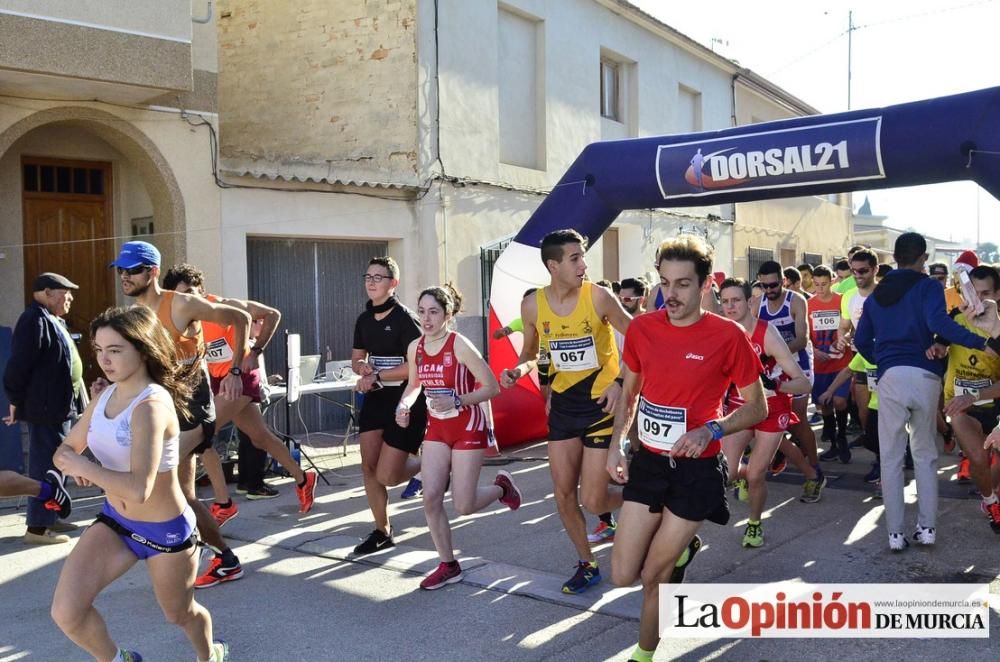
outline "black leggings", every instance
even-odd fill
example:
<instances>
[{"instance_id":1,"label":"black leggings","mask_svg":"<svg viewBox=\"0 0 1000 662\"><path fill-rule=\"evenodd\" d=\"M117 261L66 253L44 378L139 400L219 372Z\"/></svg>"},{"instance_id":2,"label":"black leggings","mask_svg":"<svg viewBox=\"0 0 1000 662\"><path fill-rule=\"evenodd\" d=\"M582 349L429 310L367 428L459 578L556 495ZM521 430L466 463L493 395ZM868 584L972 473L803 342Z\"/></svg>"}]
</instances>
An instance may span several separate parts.
<instances>
[{"instance_id":1,"label":"black leggings","mask_svg":"<svg viewBox=\"0 0 1000 662\"><path fill-rule=\"evenodd\" d=\"M880 460L878 428L878 409L869 409L867 419L864 440L864 447L868 450L874 453L876 457L876 461Z\"/></svg>"}]
</instances>

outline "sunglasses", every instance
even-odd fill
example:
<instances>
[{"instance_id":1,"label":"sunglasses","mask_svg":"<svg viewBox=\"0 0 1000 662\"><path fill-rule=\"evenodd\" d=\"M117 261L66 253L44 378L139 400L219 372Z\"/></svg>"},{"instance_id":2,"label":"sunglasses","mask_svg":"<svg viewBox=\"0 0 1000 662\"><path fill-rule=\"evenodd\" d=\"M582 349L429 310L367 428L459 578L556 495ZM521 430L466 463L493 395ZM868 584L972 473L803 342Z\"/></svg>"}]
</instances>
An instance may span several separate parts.
<instances>
[{"instance_id":1,"label":"sunglasses","mask_svg":"<svg viewBox=\"0 0 1000 662\"><path fill-rule=\"evenodd\" d=\"M851 270L853 274L863 276L870 274L873 270L871 268L859 269L852 269Z\"/></svg>"},{"instance_id":2,"label":"sunglasses","mask_svg":"<svg viewBox=\"0 0 1000 662\"><path fill-rule=\"evenodd\" d=\"M126 274L130 276L138 275L149 271L151 267L144 265L139 265L139 266L128 268L117 267L116 270L118 275Z\"/></svg>"},{"instance_id":3,"label":"sunglasses","mask_svg":"<svg viewBox=\"0 0 1000 662\"><path fill-rule=\"evenodd\" d=\"M620 296L619 299L622 303L631 303L639 300L641 298L638 296Z\"/></svg>"},{"instance_id":4,"label":"sunglasses","mask_svg":"<svg viewBox=\"0 0 1000 662\"><path fill-rule=\"evenodd\" d=\"M777 282L767 283L760 282L759 285L764 289L774 289L780 287L782 283L775 281Z\"/></svg>"},{"instance_id":5,"label":"sunglasses","mask_svg":"<svg viewBox=\"0 0 1000 662\"><path fill-rule=\"evenodd\" d=\"M380 283L384 280L388 280L392 278L386 275L376 274L364 274L363 279L365 283L371 282L376 283Z\"/></svg>"}]
</instances>

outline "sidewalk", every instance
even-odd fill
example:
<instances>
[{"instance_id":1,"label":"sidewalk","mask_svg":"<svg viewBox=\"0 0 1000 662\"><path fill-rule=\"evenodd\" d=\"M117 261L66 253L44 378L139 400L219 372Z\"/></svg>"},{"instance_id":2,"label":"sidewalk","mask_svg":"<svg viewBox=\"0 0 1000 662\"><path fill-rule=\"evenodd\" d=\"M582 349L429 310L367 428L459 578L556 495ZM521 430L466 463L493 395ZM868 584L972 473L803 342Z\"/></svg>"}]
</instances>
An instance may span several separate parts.
<instances>
[{"instance_id":1,"label":"sidewalk","mask_svg":"<svg viewBox=\"0 0 1000 662\"><path fill-rule=\"evenodd\" d=\"M400 487L389 491L397 548L354 560L349 551L371 528L354 445L345 459L333 448L313 448L311 453L333 486L320 482L314 511L300 516L290 480L278 481L279 499L251 502L236 496L241 512L222 529L242 559L246 577L196 594L212 610L218 635L232 642L234 660L625 660L637 640L638 589L614 589L608 580L581 597L562 594L559 586L571 575L575 558L555 511L543 444L521 448L500 460L514 476L526 498L516 514L499 505L454 521L454 541L466 574L462 582L435 592L418 591L419 580L437 564L419 500L399 501ZM755 583L787 579L847 582L982 582L1000 595L1000 537L992 534L965 486L944 482L958 458L942 457L942 484L937 547L890 554L881 525L882 507L861 479L869 465L869 454L859 450L852 465L824 464L831 481L820 504L800 504L801 478L789 472L771 481L765 546L757 551L740 548L746 505L732 501L733 518L726 528L706 523L700 534L707 543L689 570L686 581ZM0 501L0 659L83 659L48 619L48 607L62 561L71 547L28 548L22 544L23 514L13 512ZM851 640L663 641L656 660L705 658L789 660L830 657L825 649L849 660L883 659L890 654L918 660L989 658L993 650L985 640L940 639L915 641ZM135 646L149 660L189 659L187 643L180 631L166 624L156 605L144 570L140 565L106 590L98 605L121 644ZM90 522L102 501L96 496L79 498L73 521ZM596 549L602 569L609 574L611 544ZM990 633L1000 637L995 605ZM495 474L495 466L486 466L483 481Z\"/></svg>"}]
</instances>

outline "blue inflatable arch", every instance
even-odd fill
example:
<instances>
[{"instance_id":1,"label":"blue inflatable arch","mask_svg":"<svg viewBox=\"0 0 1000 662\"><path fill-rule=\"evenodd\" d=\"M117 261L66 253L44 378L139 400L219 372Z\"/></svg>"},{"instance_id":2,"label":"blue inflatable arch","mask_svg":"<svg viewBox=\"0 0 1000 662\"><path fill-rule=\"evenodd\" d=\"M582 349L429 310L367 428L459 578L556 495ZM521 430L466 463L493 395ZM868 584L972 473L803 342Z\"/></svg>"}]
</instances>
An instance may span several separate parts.
<instances>
[{"instance_id":1,"label":"blue inflatable arch","mask_svg":"<svg viewBox=\"0 0 1000 662\"><path fill-rule=\"evenodd\" d=\"M708 205L917 185L971 179L1000 200L1000 89L996 88L875 109L802 117L711 132L593 143L585 148L500 257L494 271L489 314L491 331L519 317L520 296L526 288L549 281L537 248L543 236L554 229L572 227L595 242L623 210ZM519 335L490 342L490 362L495 371L510 366L520 349ZM505 444L521 440L522 435L504 425L504 400L518 400L517 407L523 408L525 400L503 397L495 406L498 436ZM525 383L523 390L538 392L536 385ZM525 411L517 412L522 425ZM526 432L522 439L537 438Z\"/></svg>"}]
</instances>

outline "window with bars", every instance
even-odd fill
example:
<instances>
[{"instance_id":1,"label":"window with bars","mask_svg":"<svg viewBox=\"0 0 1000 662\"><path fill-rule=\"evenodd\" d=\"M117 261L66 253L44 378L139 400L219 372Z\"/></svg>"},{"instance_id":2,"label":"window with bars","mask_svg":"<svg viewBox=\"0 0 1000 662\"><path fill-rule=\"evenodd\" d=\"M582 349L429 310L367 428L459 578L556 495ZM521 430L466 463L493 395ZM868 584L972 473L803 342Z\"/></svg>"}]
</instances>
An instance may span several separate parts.
<instances>
[{"instance_id":1,"label":"window with bars","mask_svg":"<svg viewBox=\"0 0 1000 662\"><path fill-rule=\"evenodd\" d=\"M823 259L822 254L805 252L803 254L803 263L808 264L813 267L819 266L823 263Z\"/></svg>"},{"instance_id":2,"label":"window with bars","mask_svg":"<svg viewBox=\"0 0 1000 662\"><path fill-rule=\"evenodd\" d=\"M748 261L748 271L747 278L752 281L756 279L759 267L765 262L770 260L774 260L774 250L768 249L749 247L747 259Z\"/></svg>"}]
</instances>

